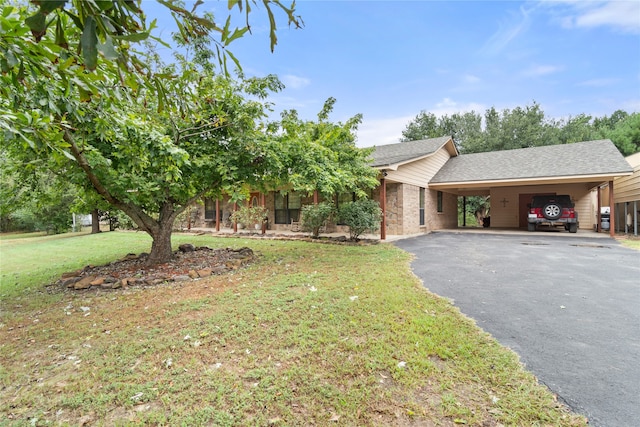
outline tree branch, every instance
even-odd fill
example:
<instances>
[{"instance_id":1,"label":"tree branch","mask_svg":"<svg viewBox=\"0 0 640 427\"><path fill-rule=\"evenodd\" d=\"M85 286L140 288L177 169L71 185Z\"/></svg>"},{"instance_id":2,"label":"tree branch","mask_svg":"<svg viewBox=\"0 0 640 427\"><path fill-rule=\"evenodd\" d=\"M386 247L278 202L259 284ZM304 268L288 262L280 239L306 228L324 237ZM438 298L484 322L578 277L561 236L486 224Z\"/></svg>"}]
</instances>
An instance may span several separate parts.
<instances>
[{"instance_id":1,"label":"tree branch","mask_svg":"<svg viewBox=\"0 0 640 427\"><path fill-rule=\"evenodd\" d=\"M74 137L69 129L64 129L63 135L63 139L70 145L71 153L76 160L98 194L106 200L110 204L126 213L142 230L153 236L152 232L158 228L157 222L138 207L129 203L124 202L112 195L109 191L100 181L92 169L83 153L77 145Z\"/></svg>"}]
</instances>

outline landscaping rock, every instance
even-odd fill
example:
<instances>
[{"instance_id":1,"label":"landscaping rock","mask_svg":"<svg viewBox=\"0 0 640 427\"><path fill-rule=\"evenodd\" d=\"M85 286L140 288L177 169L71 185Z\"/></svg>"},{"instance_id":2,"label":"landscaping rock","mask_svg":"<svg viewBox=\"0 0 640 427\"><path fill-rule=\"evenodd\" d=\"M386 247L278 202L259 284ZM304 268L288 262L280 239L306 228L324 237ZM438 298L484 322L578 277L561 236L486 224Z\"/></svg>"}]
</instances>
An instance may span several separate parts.
<instances>
[{"instance_id":1,"label":"landscaping rock","mask_svg":"<svg viewBox=\"0 0 640 427\"><path fill-rule=\"evenodd\" d=\"M214 249L207 247L196 247L190 244L183 244L168 263L147 266L145 254L137 255L131 253L121 259L102 266L87 266L80 270L64 274L54 285L76 290L93 288L106 290L126 288L132 286L152 286L174 281L181 282L223 274L232 270L236 270L256 260L256 256L250 248L244 247L239 249L225 248Z\"/></svg>"},{"instance_id":2,"label":"landscaping rock","mask_svg":"<svg viewBox=\"0 0 640 427\"><path fill-rule=\"evenodd\" d=\"M80 280L75 283L74 282L73 288L77 290L81 290L90 288L91 286L91 282L95 280L97 278L94 276L86 276Z\"/></svg>"},{"instance_id":3,"label":"landscaping rock","mask_svg":"<svg viewBox=\"0 0 640 427\"><path fill-rule=\"evenodd\" d=\"M184 253L189 252L194 252L196 249L194 245L189 243L185 243L187 244L183 244L179 245L179 251Z\"/></svg>"},{"instance_id":4,"label":"landscaping rock","mask_svg":"<svg viewBox=\"0 0 640 427\"><path fill-rule=\"evenodd\" d=\"M211 276L212 274L212 269L210 268L206 268L197 271L198 276L202 278L205 277Z\"/></svg>"},{"instance_id":5,"label":"landscaping rock","mask_svg":"<svg viewBox=\"0 0 640 427\"><path fill-rule=\"evenodd\" d=\"M71 277L64 279L63 277L59 282L60 285L64 287L73 288L75 283L79 281L82 277L80 276L76 276L78 277Z\"/></svg>"},{"instance_id":6,"label":"landscaping rock","mask_svg":"<svg viewBox=\"0 0 640 427\"><path fill-rule=\"evenodd\" d=\"M105 279L104 277L98 277L89 284L92 286L100 286L104 283Z\"/></svg>"}]
</instances>

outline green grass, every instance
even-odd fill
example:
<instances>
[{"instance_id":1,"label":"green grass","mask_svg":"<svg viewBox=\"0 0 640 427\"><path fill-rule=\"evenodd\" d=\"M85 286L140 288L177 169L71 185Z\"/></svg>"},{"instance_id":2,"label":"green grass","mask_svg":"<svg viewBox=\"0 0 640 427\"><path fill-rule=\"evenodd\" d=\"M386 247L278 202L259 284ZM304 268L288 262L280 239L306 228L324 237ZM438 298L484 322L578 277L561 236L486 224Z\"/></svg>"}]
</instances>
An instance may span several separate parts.
<instances>
[{"instance_id":1,"label":"green grass","mask_svg":"<svg viewBox=\"0 0 640 427\"><path fill-rule=\"evenodd\" d=\"M623 245L632 249L639 250L640 250L640 239L636 238L626 238L620 240L622 245Z\"/></svg>"},{"instance_id":2,"label":"green grass","mask_svg":"<svg viewBox=\"0 0 640 427\"><path fill-rule=\"evenodd\" d=\"M106 233L98 235L25 242L2 241L2 272L12 279L8 288L3 281L0 332L0 425L90 424L95 425L287 425L471 425L586 426L586 421L558 404L551 393L522 368L516 355L498 344L447 301L427 292L409 270L409 255L390 245L344 246L288 241L213 238L208 236L174 236L174 243L188 241L213 247L250 246L261 258L248 268L205 280L140 289L45 293L42 279L90 263L100 263L149 248L150 241L140 233ZM39 263L20 258L29 252Z\"/></svg>"}]
</instances>

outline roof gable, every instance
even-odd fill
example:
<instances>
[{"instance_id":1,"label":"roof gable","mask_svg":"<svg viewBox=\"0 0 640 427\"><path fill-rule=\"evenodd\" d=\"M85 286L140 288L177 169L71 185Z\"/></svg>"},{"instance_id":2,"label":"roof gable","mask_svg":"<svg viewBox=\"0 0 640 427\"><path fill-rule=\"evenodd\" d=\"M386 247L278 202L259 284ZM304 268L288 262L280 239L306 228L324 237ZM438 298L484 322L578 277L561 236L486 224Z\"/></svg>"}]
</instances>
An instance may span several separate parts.
<instances>
[{"instance_id":1,"label":"roof gable","mask_svg":"<svg viewBox=\"0 0 640 427\"><path fill-rule=\"evenodd\" d=\"M389 167L396 167L402 164L420 159L430 155L434 153L450 142L450 147L447 148L452 156L457 155L457 151L450 136L443 136L443 137L412 141L403 142L394 144L375 146L370 166L378 168Z\"/></svg>"},{"instance_id":2,"label":"roof gable","mask_svg":"<svg viewBox=\"0 0 640 427\"><path fill-rule=\"evenodd\" d=\"M633 171L611 140L601 140L557 145L460 155L449 160L432 179L430 183L443 183L489 181L521 179L533 179L553 177L566 177L586 175L600 175L627 174Z\"/></svg>"}]
</instances>

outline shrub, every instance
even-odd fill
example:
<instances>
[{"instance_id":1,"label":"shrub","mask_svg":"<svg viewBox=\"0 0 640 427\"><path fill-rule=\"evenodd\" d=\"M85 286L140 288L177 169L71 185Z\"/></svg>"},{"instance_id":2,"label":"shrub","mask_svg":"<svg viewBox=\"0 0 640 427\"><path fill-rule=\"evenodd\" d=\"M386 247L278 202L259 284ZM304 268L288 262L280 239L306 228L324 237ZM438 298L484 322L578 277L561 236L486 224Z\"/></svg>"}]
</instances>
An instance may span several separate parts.
<instances>
[{"instance_id":1,"label":"shrub","mask_svg":"<svg viewBox=\"0 0 640 427\"><path fill-rule=\"evenodd\" d=\"M261 225L267 216L267 209L263 207L259 206L241 206L238 210L232 213L231 216L232 221L234 221L247 227L257 224Z\"/></svg>"},{"instance_id":2,"label":"shrub","mask_svg":"<svg viewBox=\"0 0 640 427\"><path fill-rule=\"evenodd\" d=\"M303 206L301 210L302 226L303 231L311 232L313 237L317 238L319 235L321 227L325 226L327 221L329 220L334 212L334 209L332 204L328 202L324 202L317 204Z\"/></svg>"},{"instance_id":3,"label":"shrub","mask_svg":"<svg viewBox=\"0 0 640 427\"><path fill-rule=\"evenodd\" d=\"M382 217L382 212L377 202L369 199L362 199L348 203L342 206L339 211L339 215L340 221L348 226L351 240L357 240L361 234L368 230L375 231L379 229L380 224Z\"/></svg>"}]
</instances>

